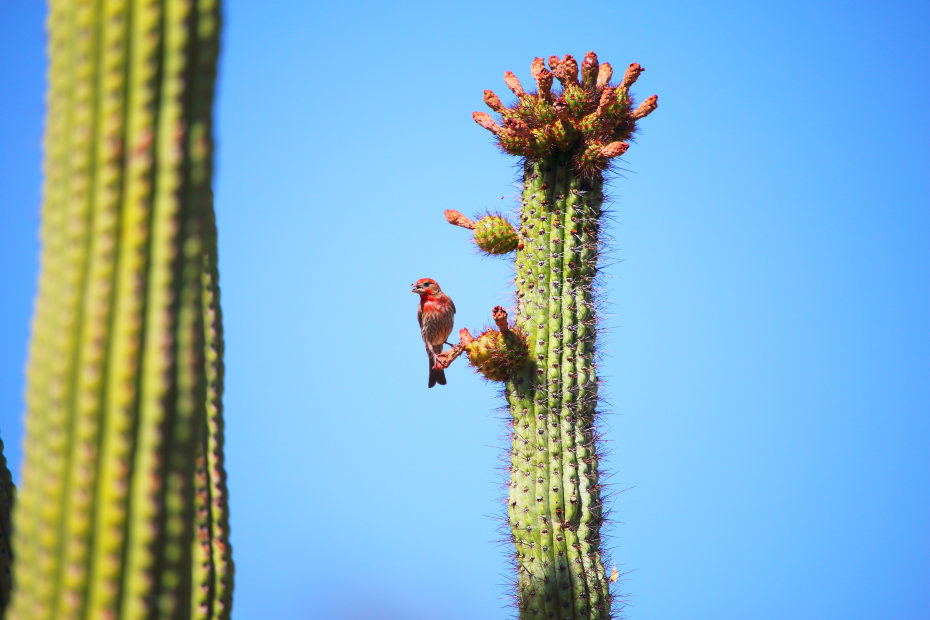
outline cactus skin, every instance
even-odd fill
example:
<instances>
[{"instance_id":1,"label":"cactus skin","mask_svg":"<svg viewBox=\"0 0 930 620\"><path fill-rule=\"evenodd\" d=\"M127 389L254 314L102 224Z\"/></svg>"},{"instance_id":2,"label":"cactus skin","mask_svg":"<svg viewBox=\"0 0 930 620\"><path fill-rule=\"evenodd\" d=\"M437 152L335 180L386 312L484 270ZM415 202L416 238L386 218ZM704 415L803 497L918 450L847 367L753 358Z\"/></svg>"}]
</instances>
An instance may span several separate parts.
<instances>
[{"instance_id":1,"label":"cactus skin","mask_svg":"<svg viewBox=\"0 0 930 620\"><path fill-rule=\"evenodd\" d=\"M500 126L486 113L476 112L472 118L497 136L502 150L525 158L519 247L515 258L517 293L516 328L526 335L531 362L509 377L505 388L513 423L508 512L517 568L519 618L599 619L612 617L612 599L602 557L600 530L603 516L595 423L598 399L598 382L595 364L596 316L592 285L596 276L603 197L603 171L626 149L636 121L656 108L654 95L634 110L628 90L643 68L631 64L619 86L608 86L613 71L590 51L581 66L581 82L577 62L570 56L549 58L550 72L539 57L530 66L538 88L536 93L525 92L514 74L507 72L504 80L519 100L513 107L503 110L495 94L485 90L485 102L503 116ZM562 83L562 92L552 91L553 76Z\"/></svg>"},{"instance_id":2,"label":"cactus skin","mask_svg":"<svg viewBox=\"0 0 930 620\"><path fill-rule=\"evenodd\" d=\"M50 60L44 166L41 270L27 374L25 459L21 492L14 510L14 587L8 617L18 619L71 618L228 618L230 577L218 401L222 374L212 195L212 106L220 25L218 0L51 0L48 24ZM196 508L198 454L205 472L211 572L197 569L195 527L205 521ZM206 604L193 602L207 584Z\"/></svg>"}]
</instances>

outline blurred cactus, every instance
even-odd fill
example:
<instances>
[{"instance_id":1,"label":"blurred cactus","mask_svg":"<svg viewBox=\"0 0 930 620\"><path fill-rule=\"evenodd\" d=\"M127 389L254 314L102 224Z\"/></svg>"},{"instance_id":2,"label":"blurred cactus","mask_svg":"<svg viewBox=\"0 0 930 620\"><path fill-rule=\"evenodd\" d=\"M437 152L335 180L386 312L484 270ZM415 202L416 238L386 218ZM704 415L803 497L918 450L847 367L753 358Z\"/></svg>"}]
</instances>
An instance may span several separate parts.
<instances>
[{"instance_id":1,"label":"blurred cactus","mask_svg":"<svg viewBox=\"0 0 930 620\"><path fill-rule=\"evenodd\" d=\"M603 171L626 150L636 122L656 108L655 95L634 108L629 89L643 69L632 63L619 84L611 87L612 68L589 51L580 68L572 56L550 57L548 70L540 57L530 67L538 91L526 92L513 72L505 72L505 82L518 100L507 108L496 94L485 90L484 101L502 117L500 125L486 112L474 112L475 122L494 133L502 150L525 158L519 237L515 262L517 290L516 330L525 335L529 348L529 362L507 373L506 392L513 420L509 516L512 539L516 547L517 585L520 618L592 619L612 617L609 580L603 564L600 532L603 516L595 421L598 398L598 380L595 365L596 312L592 285L598 270L599 232L603 198ZM561 91L552 91L553 77L561 82ZM469 346L481 349L483 336Z\"/></svg>"},{"instance_id":2,"label":"blurred cactus","mask_svg":"<svg viewBox=\"0 0 930 620\"><path fill-rule=\"evenodd\" d=\"M11 586L11 547L10 543L11 523L11 511L16 492L3 450L3 442L0 440L0 618L4 617L4 611L8 605Z\"/></svg>"},{"instance_id":3,"label":"blurred cactus","mask_svg":"<svg viewBox=\"0 0 930 620\"><path fill-rule=\"evenodd\" d=\"M228 537L225 479L222 468L222 341L212 189L212 111L220 21L218 0L51 0L48 24L50 55L48 107L45 142L41 270L28 367L25 460L20 494L14 510L14 584L9 618L229 618L231 603L231 559Z\"/></svg>"}]
</instances>

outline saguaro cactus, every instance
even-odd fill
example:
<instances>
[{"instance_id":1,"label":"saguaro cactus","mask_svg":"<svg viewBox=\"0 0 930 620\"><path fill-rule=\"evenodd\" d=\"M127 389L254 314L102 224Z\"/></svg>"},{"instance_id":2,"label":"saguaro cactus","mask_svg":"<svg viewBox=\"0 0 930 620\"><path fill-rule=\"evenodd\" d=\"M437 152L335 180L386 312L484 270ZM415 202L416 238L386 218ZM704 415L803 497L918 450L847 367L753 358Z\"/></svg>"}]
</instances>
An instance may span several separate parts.
<instances>
[{"instance_id":1,"label":"saguaro cactus","mask_svg":"<svg viewBox=\"0 0 930 620\"><path fill-rule=\"evenodd\" d=\"M212 108L219 35L219 0L51 0L49 17L50 69L44 167L41 271L28 368L26 453L20 496L14 510L14 586L10 618L208 618L229 616L231 590L221 423L222 353L212 192Z\"/></svg>"},{"instance_id":2,"label":"saguaro cactus","mask_svg":"<svg viewBox=\"0 0 930 620\"><path fill-rule=\"evenodd\" d=\"M513 420L509 517L516 556L520 618L605 619L611 616L610 582L603 565L600 532L603 516L595 423L598 400L598 381L595 363L596 316L593 283L598 267L599 233L603 199L603 174L612 159L624 153L636 122L656 108L657 97L650 97L634 109L629 89L643 69L637 64L630 65L619 84L611 87L612 69L589 51L579 69L573 56L549 57L550 71L540 57L530 67L538 88L535 93L526 92L513 72L505 72L505 82L517 98L515 105L506 108L496 94L485 90L485 103L503 117L500 125L487 113L474 112L475 121L495 134L502 150L524 158L522 205L516 261L516 329L526 336L530 361L506 377L506 393ZM552 92L553 76L561 82L561 92Z\"/></svg>"}]
</instances>

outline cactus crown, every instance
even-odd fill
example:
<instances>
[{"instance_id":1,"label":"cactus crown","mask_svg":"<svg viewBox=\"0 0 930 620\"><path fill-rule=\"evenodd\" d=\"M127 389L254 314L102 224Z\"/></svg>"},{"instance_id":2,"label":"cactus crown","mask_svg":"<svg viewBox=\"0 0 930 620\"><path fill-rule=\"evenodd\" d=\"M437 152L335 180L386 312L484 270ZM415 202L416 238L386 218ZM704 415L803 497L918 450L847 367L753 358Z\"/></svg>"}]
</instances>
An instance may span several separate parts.
<instances>
[{"instance_id":1,"label":"cactus crown","mask_svg":"<svg viewBox=\"0 0 930 620\"><path fill-rule=\"evenodd\" d=\"M486 112L474 112L473 117L476 122L496 135L500 146L506 152L531 159L539 159L561 152L571 156L575 169L583 176L592 176L606 169L611 159L622 155L629 146L627 142L635 129L636 121L652 112L657 107L657 95L652 95L635 109L628 90L644 69L638 64L631 63L618 86L609 85L613 70L608 63L599 63L593 50L585 55L580 71L575 59L567 53L562 59L552 55L548 60L551 70L546 68L543 59L535 58L531 65L531 71L537 85L537 93L527 93L512 72L505 72L505 82L518 99L512 107L505 107L498 96L490 90L484 90L484 102L503 117L499 126ZM553 77L558 79L562 87L560 92L552 92Z\"/></svg>"}]
</instances>

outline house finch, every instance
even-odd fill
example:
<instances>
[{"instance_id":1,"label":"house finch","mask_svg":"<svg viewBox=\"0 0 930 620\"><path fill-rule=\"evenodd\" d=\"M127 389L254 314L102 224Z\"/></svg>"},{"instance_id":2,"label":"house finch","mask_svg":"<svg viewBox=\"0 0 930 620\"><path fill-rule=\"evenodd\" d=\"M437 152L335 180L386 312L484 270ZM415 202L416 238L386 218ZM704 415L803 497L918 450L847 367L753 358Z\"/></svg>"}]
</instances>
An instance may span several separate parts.
<instances>
[{"instance_id":1,"label":"house finch","mask_svg":"<svg viewBox=\"0 0 930 620\"><path fill-rule=\"evenodd\" d=\"M438 284L430 278L422 278L412 285L412 292L421 295L417 314L422 336L427 350L429 361L429 380L428 387L432 388L437 383L446 385L444 370L434 368L437 354L441 353L443 346L452 330L455 311L455 307L450 297L442 292Z\"/></svg>"}]
</instances>

